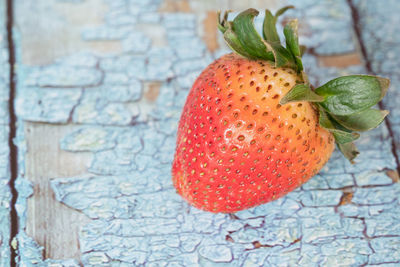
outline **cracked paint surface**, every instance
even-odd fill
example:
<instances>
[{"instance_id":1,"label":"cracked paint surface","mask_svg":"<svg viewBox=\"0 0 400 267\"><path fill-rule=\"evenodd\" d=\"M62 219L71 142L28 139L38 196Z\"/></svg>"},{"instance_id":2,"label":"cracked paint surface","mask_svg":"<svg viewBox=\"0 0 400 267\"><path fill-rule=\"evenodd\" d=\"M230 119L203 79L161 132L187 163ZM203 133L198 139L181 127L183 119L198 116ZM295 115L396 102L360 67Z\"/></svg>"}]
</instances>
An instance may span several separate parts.
<instances>
[{"instance_id":1,"label":"cracked paint surface","mask_svg":"<svg viewBox=\"0 0 400 267\"><path fill-rule=\"evenodd\" d=\"M20 119L18 138L20 153L20 172L23 173L23 154L24 150L23 121L83 124L80 128L66 135L60 142L61 148L71 152L91 152L94 156L88 167L88 174L83 176L51 179L51 185L57 200L87 215L92 220L78 233L83 266L293 266L299 264L303 266L325 265L336 266L400 263L400 185L388 177L384 171L397 168L391 145L391 137L385 124L363 136L357 143L361 152L356 165L351 165L336 151L323 170L306 184L281 199L234 215L207 213L191 207L176 194L172 185L170 171L175 145L175 134L181 110L189 88L200 71L218 55L228 51L225 47L213 54L209 52L198 33L199 22L193 13L156 13L162 1L154 0L109 1L104 25L85 27L81 32L82 41L121 40L122 52L105 56L87 53L72 54L46 66L31 66L21 65L18 69L18 97L16 102L17 114ZM297 10L288 12L288 16L307 16L302 27L303 43L314 49L303 58L313 83L321 84L338 75L367 72L363 66L357 65L343 69L320 67L315 56L354 52L356 48L353 38L350 10L346 1L329 1L304 0L295 2ZM40 246L24 233L26 200L32 193L32 185L24 178L20 177L17 184L20 194L17 205L22 228L18 236L20 264L27 266L79 266L75 260L43 260ZM158 25L166 35L167 45L157 46L141 30L132 30L139 23ZM146 82L160 82L157 100L146 99ZM340 205L345 195L350 189L353 197L348 203Z\"/></svg>"},{"instance_id":2,"label":"cracked paint surface","mask_svg":"<svg viewBox=\"0 0 400 267\"><path fill-rule=\"evenodd\" d=\"M8 144L9 132L9 116L8 112L9 90L9 74L8 49L7 37L6 18L6 4L4 1L0 3L0 78L0 266L7 266L10 261L10 250L9 246L10 238L10 209L11 193L8 184L10 178L9 155L10 153Z\"/></svg>"},{"instance_id":3,"label":"cracked paint surface","mask_svg":"<svg viewBox=\"0 0 400 267\"><path fill-rule=\"evenodd\" d=\"M383 75L391 79L391 87L388 92L387 96L383 101L385 108L391 112L388 118L392 126L392 130L394 133L396 150L398 155L400 154L400 120L398 119L400 114L398 107L400 102L400 93L398 89L400 85L400 75L398 70L400 66L400 46L399 48L400 38L397 33L397 29L396 25L399 25L400 19L398 16L389 16L387 15L399 10L399 2L391 0L386 0L384 4L375 3L374 1L353 1L359 13L360 19L361 36L368 56L371 63L371 68L373 72Z\"/></svg>"}]
</instances>

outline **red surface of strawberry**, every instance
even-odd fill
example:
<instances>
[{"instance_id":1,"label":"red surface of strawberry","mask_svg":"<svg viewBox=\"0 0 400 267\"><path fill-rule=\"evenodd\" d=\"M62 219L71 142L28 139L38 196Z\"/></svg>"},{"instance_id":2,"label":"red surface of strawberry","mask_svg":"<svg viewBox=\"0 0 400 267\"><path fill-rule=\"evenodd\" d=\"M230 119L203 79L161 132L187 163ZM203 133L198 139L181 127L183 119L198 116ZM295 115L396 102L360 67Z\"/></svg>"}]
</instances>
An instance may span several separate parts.
<instances>
[{"instance_id":1,"label":"red surface of strawberry","mask_svg":"<svg viewBox=\"0 0 400 267\"><path fill-rule=\"evenodd\" d=\"M285 26L286 48L280 45L275 26L276 18L287 9L283 8L274 16L267 10L264 25L264 40L254 30L252 19L259 13L251 8L238 15L233 22L227 22L227 13L219 25L228 44L237 54L225 55L208 66L197 79L188 96L179 125L175 158L173 164L173 182L179 194L195 207L212 212L234 212L268 202L284 195L301 185L318 172L328 160L335 146L335 141L346 157L351 160L358 154L352 141L360 136L353 131L365 131L380 124L388 112L371 109L383 96L388 85L388 80L379 77L355 75L335 79L313 91L308 83L305 75L302 71L301 54L297 39L295 21Z\"/></svg>"}]
</instances>

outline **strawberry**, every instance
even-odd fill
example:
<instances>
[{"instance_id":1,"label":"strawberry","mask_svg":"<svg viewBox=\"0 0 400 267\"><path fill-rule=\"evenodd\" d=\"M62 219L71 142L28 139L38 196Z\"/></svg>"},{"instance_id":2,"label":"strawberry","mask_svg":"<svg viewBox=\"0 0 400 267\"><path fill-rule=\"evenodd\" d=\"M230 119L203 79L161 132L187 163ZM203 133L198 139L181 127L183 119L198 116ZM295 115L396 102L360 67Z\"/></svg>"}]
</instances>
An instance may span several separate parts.
<instances>
[{"instance_id":1,"label":"strawberry","mask_svg":"<svg viewBox=\"0 0 400 267\"><path fill-rule=\"evenodd\" d=\"M253 19L259 13L252 8L241 13L232 21L228 21L228 12L224 15L223 20L219 22L219 28L224 34L224 38L235 53L222 56L207 67L196 80L188 96L179 122L176 151L172 169L173 183L178 193L192 205L205 211L230 213L256 206L276 199L299 187L319 171L328 160L335 147L335 142L347 158L352 161L358 152L352 142L359 137L358 131L364 131L377 127L383 120L388 112L370 108L382 99L389 85L388 80L380 77L357 75L341 77L313 90L307 80L301 61L301 48L298 43L296 20L289 22L284 29L286 40L286 48L281 45L275 24L278 16L291 7L284 7L274 17L267 9L263 31L263 38L254 30Z\"/></svg>"}]
</instances>

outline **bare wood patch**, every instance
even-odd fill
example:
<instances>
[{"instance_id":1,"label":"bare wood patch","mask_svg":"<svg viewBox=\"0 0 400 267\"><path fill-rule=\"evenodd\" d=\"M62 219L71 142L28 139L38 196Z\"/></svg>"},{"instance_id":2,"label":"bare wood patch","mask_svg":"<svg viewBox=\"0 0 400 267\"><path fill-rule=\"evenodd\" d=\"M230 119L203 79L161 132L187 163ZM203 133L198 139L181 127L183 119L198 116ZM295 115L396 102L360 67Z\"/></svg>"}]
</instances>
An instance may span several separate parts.
<instances>
[{"instance_id":1,"label":"bare wood patch","mask_svg":"<svg viewBox=\"0 0 400 267\"><path fill-rule=\"evenodd\" d=\"M91 159L91 153L73 153L61 150L59 144L59 140L64 137L66 133L70 132L77 126L67 125L55 125L40 123L35 123L25 122L25 135L27 144L26 163L26 178L32 182L34 187L34 193L32 197L28 199L26 232L44 248L44 257L57 259L74 258L80 260L80 254L78 236L79 229L90 221L88 217L81 213L62 204L56 200L49 182L51 178L76 176L86 173L87 165Z\"/></svg>"},{"instance_id":2,"label":"bare wood patch","mask_svg":"<svg viewBox=\"0 0 400 267\"><path fill-rule=\"evenodd\" d=\"M386 175L392 179L393 183L397 183L400 182L400 177L398 172L396 171L398 170L387 170L386 173Z\"/></svg>"},{"instance_id":3,"label":"bare wood patch","mask_svg":"<svg viewBox=\"0 0 400 267\"><path fill-rule=\"evenodd\" d=\"M319 64L326 67L333 67L344 68L350 66L356 65L360 65L362 63L361 58L361 56L356 52L353 53L338 55L321 56L321 55L317 56Z\"/></svg>"},{"instance_id":4,"label":"bare wood patch","mask_svg":"<svg viewBox=\"0 0 400 267\"><path fill-rule=\"evenodd\" d=\"M122 47L117 40L93 41L84 41L81 37L81 32L84 27L95 27L104 24L104 17L108 9L107 5L96 0L89 0L76 3L71 3L56 1L39 0L35 1L30 1L16 0L15 7L15 23L21 35L21 49L22 63L28 65L44 65L53 63L55 59L69 55L78 51L82 51L87 50L102 53L114 53L122 51ZM25 14L45 14L47 15L28 16Z\"/></svg>"},{"instance_id":5,"label":"bare wood patch","mask_svg":"<svg viewBox=\"0 0 400 267\"><path fill-rule=\"evenodd\" d=\"M168 13L177 12L182 12L186 13L191 12L191 8L188 1L186 0L180 0L176 1L172 0L165 0L158 10L160 12Z\"/></svg>"},{"instance_id":6,"label":"bare wood patch","mask_svg":"<svg viewBox=\"0 0 400 267\"><path fill-rule=\"evenodd\" d=\"M223 11L226 10L242 11L250 7L255 8L261 11L265 10L267 8L271 9L275 9L283 5L277 0L252 0L242 1L236 0L238 1L226 0L190 0L190 5L193 11L196 12L212 11L219 10Z\"/></svg>"},{"instance_id":7,"label":"bare wood patch","mask_svg":"<svg viewBox=\"0 0 400 267\"><path fill-rule=\"evenodd\" d=\"M339 205L339 206L344 205L346 205L352 203L352 200L354 192L353 193L352 189L344 189L343 192L343 194L340 200Z\"/></svg>"},{"instance_id":8,"label":"bare wood patch","mask_svg":"<svg viewBox=\"0 0 400 267\"><path fill-rule=\"evenodd\" d=\"M89 47L89 50L96 53L105 54L112 54L117 53L122 51L122 45L120 41L112 40L108 40L110 41L94 41L86 42L86 46Z\"/></svg>"},{"instance_id":9,"label":"bare wood patch","mask_svg":"<svg viewBox=\"0 0 400 267\"><path fill-rule=\"evenodd\" d=\"M144 99L148 100L147 101L152 103L156 101L159 95L160 91L161 83L157 82L148 82L150 83L145 83L144 88Z\"/></svg>"},{"instance_id":10,"label":"bare wood patch","mask_svg":"<svg viewBox=\"0 0 400 267\"><path fill-rule=\"evenodd\" d=\"M152 45L154 47L163 47L167 46L168 41L167 41L165 29L162 25L152 24L146 24L142 23L135 26L135 29L141 32L149 38L151 39Z\"/></svg>"},{"instance_id":11,"label":"bare wood patch","mask_svg":"<svg viewBox=\"0 0 400 267\"><path fill-rule=\"evenodd\" d=\"M267 9L265 8L272 9L273 9L277 7L279 3L279 1L275 0L250 0L246 1L229 1L229 8L233 10L244 10L250 7L257 8L255 9L260 9L260 11Z\"/></svg>"},{"instance_id":12,"label":"bare wood patch","mask_svg":"<svg viewBox=\"0 0 400 267\"><path fill-rule=\"evenodd\" d=\"M213 52L219 48L219 46L217 36L218 33L217 28L217 13L214 11L208 11L206 17L203 21L204 30L204 34L203 39L205 42L209 51Z\"/></svg>"}]
</instances>

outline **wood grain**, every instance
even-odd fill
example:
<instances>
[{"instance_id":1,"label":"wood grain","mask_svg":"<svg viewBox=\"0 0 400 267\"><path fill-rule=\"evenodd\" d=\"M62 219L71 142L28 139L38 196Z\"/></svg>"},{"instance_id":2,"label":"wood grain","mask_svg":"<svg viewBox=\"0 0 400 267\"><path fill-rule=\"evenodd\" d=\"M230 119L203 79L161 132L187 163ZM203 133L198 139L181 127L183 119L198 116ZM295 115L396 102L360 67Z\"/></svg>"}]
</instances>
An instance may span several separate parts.
<instances>
[{"instance_id":1,"label":"wood grain","mask_svg":"<svg viewBox=\"0 0 400 267\"><path fill-rule=\"evenodd\" d=\"M53 63L55 59L68 55L77 51L82 51L86 50L103 54L121 52L122 48L120 41L116 40L84 42L81 38L81 30L85 27L92 27L102 25L108 8L102 1L94 0L83 1L78 4L73 1L69 3L68 2L41 0L31 1L15 0L15 21L21 36L21 42L20 47L22 63L29 65L43 65Z\"/></svg>"},{"instance_id":2,"label":"wood grain","mask_svg":"<svg viewBox=\"0 0 400 267\"><path fill-rule=\"evenodd\" d=\"M362 61L361 62L361 57L359 53L355 52L353 53L337 55L327 55L321 56L321 55L317 57L319 62L322 66L329 67L334 67L343 68L355 65L360 65Z\"/></svg>"},{"instance_id":3,"label":"wood grain","mask_svg":"<svg viewBox=\"0 0 400 267\"><path fill-rule=\"evenodd\" d=\"M212 11L221 10L228 10L241 11L246 9L250 7L258 9L263 10L267 8L272 9L279 7L286 4L281 1L275 0L234 0L236 1L230 0L191 0L190 3L191 8L196 12Z\"/></svg>"},{"instance_id":4,"label":"wood grain","mask_svg":"<svg viewBox=\"0 0 400 267\"><path fill-rule=\"evenodd\" d=\"M161 5L158 11L161 12L184 12L186 13L191 11L191 9L188 1L186 0L177 0L179 1L173 0L165 0Z\"/></svg>"},{"instance_id":5,"label":"wood grain","mask_svg":"<svg viewBox=\"0 0 400 267\"><path fill-rule=\"evenodd\" d=\"M90 221L84 214L68 207L55 200L49 181L53 178L76 176L87 173L87 166L91 159L91 153L72 153L60 149L59 140L79 126L25 122L25 134L28 150L26 156L26 176L34 185L34 195L28 200L26 232L44 248L44 258L63 259L72 258L80 260L78 234L81 227ZM36 3L21 0L17 0L17 8L16 21L21 30L21 41L22 63L28 65L45 65L51 63L56 59L79 51L88 50L102 55L112 52L121 52L121 43L117 41L95 41L85 42L81 40L80 30L86 26L102 25L107 8L101 1L91 0L84 1L80 4L63 3L54 1L40 0ZM191 12L204 14L203 26L204 34L203 38L209 51L214 52L219 48L216 24L216 10L242 10L251 6L259 9L274 8L280 5L278 0L258 0L240 1L218 0L165 0L158 12ZM153 47L164 47L167 43L165 30L162 26L152 23L137 24L135 30L143 33L151 39ZM345 55L323 56L318 57L319 63L324 66L335 67L343 67L360 64L361 60L359 54L354 53ZM161 83L148 81L144 85L143 101L147 104L154 103L160 92ZM45 17L31 16L24 16L35 11L47 10ZM351 203L352 192L345 192L345 196L342 200L341 204ZM392 173L392 177L398 181L398 175ZM254 245L261 248L261 242ZM227 237L228 242L233 238ZM45 9L42 5L48 5Z\"/></svg>"},{"instance_id":6,"label":"wood grain","mask_svg":"<svg viewBox=\"0 0 400 267\"><path fill-rule=\"evenodd\" d=\"M91 153L72 153L61 150L59 146L59 140L76 127L69 125L56 125L25 122L25 132L27 145L26 162L26 173L27 179L33 183L34 189L34 194L28 201L26 232L44 248L44 257L56 259L74 258L80 260L80 255L78 237L79 228L89 222L89 219L83 214L66 206L55 200L53 191L50 186L49 179L57 177L67 177L86 173L86 167L91 159Z\"/></svg>"},{"instance_id":7,"label":"wood grain","mask_svg":"<svg viewBox=\"0 0 400 267\"><path fill-rule=\"evenodd\" d=\"M213 52L219 48L218 39L218 35L217 37L218 32L217 23L217 12L213 11L208 11L206 17L203 22L204 32L203 40L204 40L207 47L210 52Z\"/></svg>"}]
</instances>

